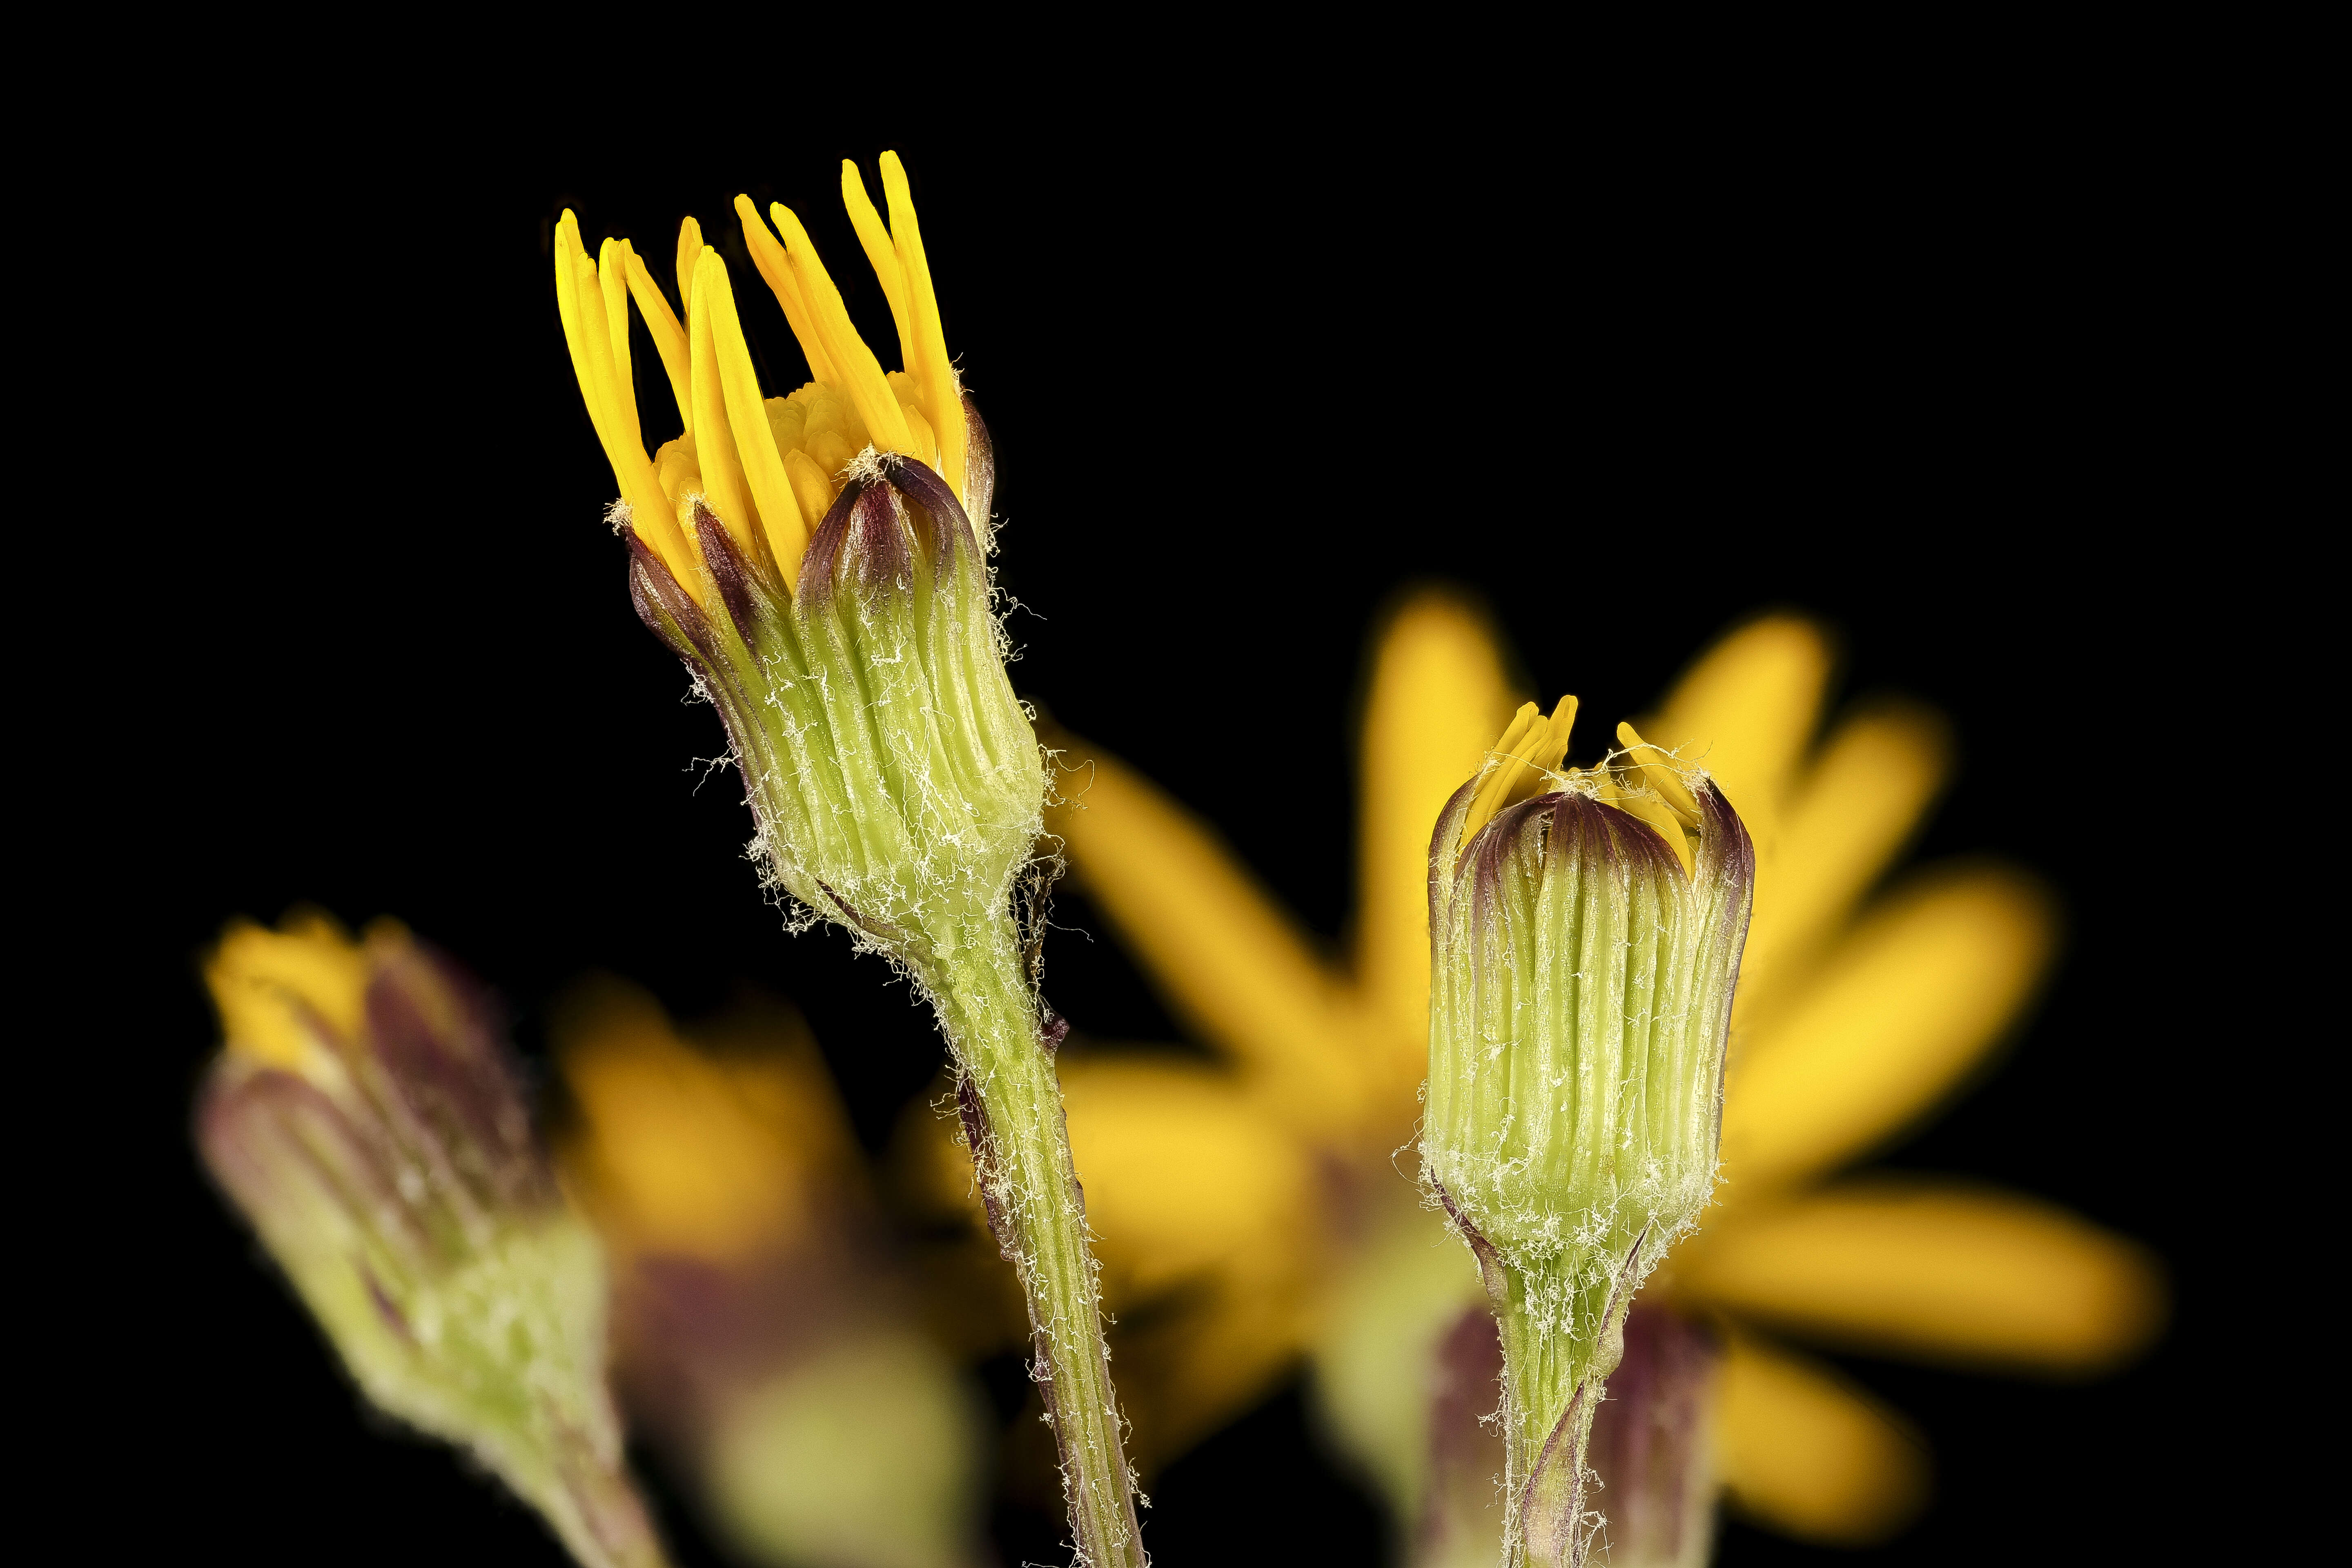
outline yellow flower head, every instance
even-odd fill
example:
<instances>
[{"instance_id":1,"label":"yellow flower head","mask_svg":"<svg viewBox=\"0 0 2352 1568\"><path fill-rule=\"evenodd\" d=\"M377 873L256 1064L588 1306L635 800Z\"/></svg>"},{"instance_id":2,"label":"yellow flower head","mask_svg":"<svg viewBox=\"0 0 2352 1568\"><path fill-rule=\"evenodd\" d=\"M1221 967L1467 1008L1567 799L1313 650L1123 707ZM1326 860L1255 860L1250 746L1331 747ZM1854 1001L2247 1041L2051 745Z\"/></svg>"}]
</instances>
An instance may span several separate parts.
<instances>
[{"instance_id":1,"label":"yellow flower head","mask_svg":"<svg viewBox=\"0 0 2352 1568\"><path fill-rule=\"evenodd\" d=\"M629 241L606 238L592 261L568 209L555 233L555 280L563 329L583 399L619 484L629 525L686 588L709 608L702 531L714 518L742 558L769 568L786 589L796 588L803 556L854 473L888 453L915 460L942 478L979 529L985 530L992 471L986 434L971 414L944 342L938 303L906 175L895 153L879 160L890 222L877 214L854 163L843 163L843 200L895 317L902 370L887 374L850 321L840 294L797 216L781 204L772 205L772 232L745 195L735 200L747 247L805 356L813 379L786 396L762 397L747 347L727 266L691 216L680 226L675 278L687 314L682 324ZM682 432L647 457L636 404L628 342L631 300L651 331L677 407Z\"/></svg>"}]
</instances>

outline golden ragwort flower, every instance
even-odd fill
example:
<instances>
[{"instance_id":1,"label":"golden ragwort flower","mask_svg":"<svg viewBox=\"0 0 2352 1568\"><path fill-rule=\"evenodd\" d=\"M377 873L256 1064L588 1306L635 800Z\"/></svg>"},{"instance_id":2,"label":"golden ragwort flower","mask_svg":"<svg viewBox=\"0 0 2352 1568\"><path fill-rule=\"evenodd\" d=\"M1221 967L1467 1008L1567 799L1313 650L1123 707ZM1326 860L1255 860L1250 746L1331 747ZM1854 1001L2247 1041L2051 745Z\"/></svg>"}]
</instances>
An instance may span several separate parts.
<instances>
[{"instance_id":1,"label":"golden ragwort flower","mask_svg":"<svg viewBox=\"0 0 2352 1568\"><path fill-rule=\"evenodd\" d=\"M1713 1413L1717 1465L1732 1500L1757 1521L1807 1540L1860 1542L1898 1529L1925 1493L1925 1460L1903 1420L1824 1364L1776 1343L1775 1333L1947 1365L2071 1377L2113 1367L2149 1342L2162 1316L2159 1275L2142 1249L2045 1202L1974 1183L1837 1173L1909 1131L1967 1082L2025 1012L2056 949L2055 916L2038 883L1996 864L1931 866L1875 891L1931 805L1950 768L1942 721L1912 705L1858 707L1815 741L1832 668L1826 637L1806 620L1775 616L1739 628L1701 656L1640 731L1706 768L1750 830L1758 858L1754 909L1726 1070L1720 1199L1649 1287L1680 1310L1716 1316L1727 1336ZM1123 1342L1118 1360L1145 1458L1161 1461L1244 1407L1308 1351L1339 1428L1411 1518L1425 1463L1428 1415L1419 1365L1480 1289L1475 1271L1417 1210L1384 1220L1382 1194L1408 1191L1391 1157L1414 1137L1428 1018L1427 844L1439 807L1484 755L1511 709L1504 651L1482 616L1443 593L1408 602L1380 634L1361 736L1357 908L1349 963L1336 963L1202 822L1098 749L1066 742L1080 771L1055 817L1077 880L1219 1066L1130 1051L1068 1056L1061 1077L1113 1310L1161 1301L1149 1353ZM943 1203L966 1184L960 1155L929 1133L915 1160Z\"/></svg>"}]
</instances>

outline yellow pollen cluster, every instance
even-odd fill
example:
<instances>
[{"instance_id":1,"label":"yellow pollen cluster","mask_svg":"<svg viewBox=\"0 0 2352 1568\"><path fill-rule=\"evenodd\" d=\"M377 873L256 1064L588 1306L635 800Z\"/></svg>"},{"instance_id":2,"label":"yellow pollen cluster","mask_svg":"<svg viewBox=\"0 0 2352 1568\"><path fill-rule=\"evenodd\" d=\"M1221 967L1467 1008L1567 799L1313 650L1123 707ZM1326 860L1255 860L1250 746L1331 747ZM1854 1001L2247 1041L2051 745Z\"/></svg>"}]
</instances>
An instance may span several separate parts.
<instances>
[{"instance_id":1,"label":"yellow pollen cluster","mask_svg":"<svg viewBox=\"0 0 2352 1568\"><path fill-rule=\"evenodd\" d=\"M1479 830L1504 809L1554 788L1580 794L1627 813L1654 829L1689 873L1695 864L1688 836L1698 827L1701 814L1685 779L1686 769L1672 753L1643 741L1632 724L1621 722L1616 731L1621 747L1595 769L1561 771L1578 707L1577 698L1564 695L1547 719L1535 702L1524 703L1490 752L1482 781L1463 822L1459 838L1465 853Z\"/></svg>"},{"instance_id":2,"label":"yellow pollen cluster","mask_svg":"<svg viewBox=\"0 0 2352 1568\"><path fill-rule=\"evenodd\" d=\"M734 202L751 258L776 299L810 366L812 380L787 396L761 397L725 263L690 216L680 226L675 277L687 316L682 323L629 241L606 238L592 261L569 209L555 231L557 303L576 376L637 534L688 591L705 600L696 502L717 517L738 549L793 589L803 552L858 456L868 450L908 456L934 468L962 500L967 495L967 428L960 384L944 345L940 313L905 172L895 153L879 160L890 220L886 226L853 163L843 162L842 194L854 226L895 317L902 370L887 374L855 328L800 219L780 204L772 205L772 231L744 195ZM637 409L628 341L631 300L651 334L678 409L683 432L647 458Z\"/></svg>"}]
</instances>

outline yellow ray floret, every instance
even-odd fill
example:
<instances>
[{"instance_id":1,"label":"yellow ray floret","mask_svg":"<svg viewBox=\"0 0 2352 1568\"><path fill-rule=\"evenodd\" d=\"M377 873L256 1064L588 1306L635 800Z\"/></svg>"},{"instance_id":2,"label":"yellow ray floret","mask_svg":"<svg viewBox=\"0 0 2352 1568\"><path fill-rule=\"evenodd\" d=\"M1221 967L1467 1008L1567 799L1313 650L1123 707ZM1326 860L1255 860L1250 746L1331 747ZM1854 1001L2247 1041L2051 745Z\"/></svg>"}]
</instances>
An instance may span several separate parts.
<instances>
[{"instance_id":1,"label":"yellow ray floret","mask_svg":"<svg viewBox=\"0 0 2352 1568\"><path fill-rule=\"evenodd\" d=\"M1348 1126L1360 1112L1365 1086L1354 1065L1358 1017L1343 981L1321 962L1311 939L1243 868L1209 828L1108 753L1088 748L1089 769L1063 784L1048 826L1070 846L1084 887L1171 990L1171 998L1207 1040L1240 1066L1282 1119L1323 1132Z\"/></svg>"},{"instance_id":2,"label":"yellow ray floret","mask_svg":"<svg viewBox=\"0 0 2352 1568\"><path fill-rule=\"evenodd\" d=\"M2054 916L2047 895L2030 879L2002 869L1977 868L1925 880L1885 902L1848 936L1802 995L1773 1012L1767 1026L1735 1042L1727 1071L1721 1154L1728 1182L1720 1201L1732 1205L1825 1172L1880 1146L1947 1096L2000 1039L2044 974L2055 945Z\"/></svg>"},{"instance_id":3,"label":"yellow ray floret","mask_svg":"<svg viewBox=\"0 0 2352 1568\"><path fill-rule=\"evenodd\" d=\"M1429 967L1428 864L1432 825L1465 777L1475 771L1511 708L1496 636L1475 607L1451 595L1429 593L1402 607L1380 641L1362 730L1358 861L1360 906L1353 972L1366 999L1376 1010L1387 1037L1379 1047L1396 1086L1408 1095L1425 1073Z\"/></svg>"},{"instance_id":4,"label":"yellow ray floret","mask_svg":"<svg viewBox=\"0 0 2352 1568\"><path fill-rule=\"evenodd\" d=\"M593 1215L607 1241L625 1256L667 1255L727 1265L803 1244L817 1223L823 1188L847 1151L829 1089L811 1062L812 1047L790 1036L759 1042L761 1049L717 1055L687 1043L652 998L628 986L607 981L575 997L558 1026L558 1061L579 1116L561 1149L566 1180Z\"/></svg>"},{"instance_id":5,"label":"yellow ray floret","mask_svg":"<svg viewBox=\"0 0 2352 1568\"><path fill-rule=\"evenodd\" d=\"M2164 1293L2158 1271L2142 1249L2054 1206L2017 1195L1914 1179L1878 1178L1815 1193L1700 1234L1676 1266L1674 1287L1682 1298L1853 1348L1958 1364L2065 1374L2107 1370L2144 1348L2160 1325Z\"/></svg>"},{"instance_id":6,"label":"yellow ray floret","mask_svg":"<svg viewBox=\"0 0 2352 1568\"><path fill-rule=\"evenodd\" d=\"M968 494L968 434L961 385L945 347L937 299L904 171L894 153L881 159L889 222L876 211L854 163L843 163L844 203L893 312L903 369L887 374L850 321L840 293L797 217L778 204L772 231L746 196L735 201L748 250L810 366L812 380L786 396L762 397L726 264L690 216L679 229L675 277L683 322L629 241L607 239L592 260L572 212L564 212L554 238L558 306L575 376L635 532L690 592L709 603L698 531L703 510L717 518L737 550L795 589L801 559L858 455L868 449L914 458L937 470L961 500ZM652 338L679 416L680 434L648 458L637 405L628 331L632 300Z\"/></svg>"},{"instance_id":7,"label":"yellow ray floret","mask_svg":"<svg viewBox=\"0 0 2352 1568\"><path fill-rule=\"evenodd\" d=\"M1717 1457L1730 1500L1741 1511L1800 1539L1848 1547L1874 1543L1901 1528L1926 1500L1927 1468L1922 1446L1899 1417L1826 1367L1736 1332L1730 1335L1717 1384L1715 1431Z\"/></svg>"}]
</instances>

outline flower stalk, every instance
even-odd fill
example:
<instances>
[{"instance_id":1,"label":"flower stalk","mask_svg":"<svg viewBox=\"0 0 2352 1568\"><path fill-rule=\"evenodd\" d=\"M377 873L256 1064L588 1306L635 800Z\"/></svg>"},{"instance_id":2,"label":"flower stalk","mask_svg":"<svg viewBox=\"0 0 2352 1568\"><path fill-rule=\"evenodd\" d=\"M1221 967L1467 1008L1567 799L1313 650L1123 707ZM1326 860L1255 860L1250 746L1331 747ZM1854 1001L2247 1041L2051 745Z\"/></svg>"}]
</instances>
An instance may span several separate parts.
<instances>
[{"instance_id":1,"label":"flower stalk","mask_svg":"<svg viewBox=\"0 0 2352 1568\"><path fill-rule=\"evenodd\" d=\"M959 1111L993 1235L1003 1256L1017 1268L1027 1302L1037 1383L1060 1455L1066 1506L1084 1562L1099 1565L1143 1563L1101 1318L1097 1268L1088 1245L1083 1198L1070 1153L1051 1049L1059 1034L1041 1031L1037 1006L1022 969L1016 929L1005 919L969 945L938 993L942 1024L957 1049Z\"/></svg>"},{"instance_id":2,"label":"flower stalk","mask_svg":"<svg viewBox=\"0 0 2352 1568\"><path fill-rule=\"evenodd\" d=\"M1044 761L1027 710L1011 692L986 558L993 447L943 348L940 315L904 171L886 153L887 227L846 163L843 196L897 321L904 370L887 374L856 331L799 219L777 205L774 233L740 199L746 245L806 356L814 379L786 397L761 397L724 262L689 219L679 243L682 326L627 244L608 240L592 262L568 213L556 236L558 297L583 395L624 492L614 514L631 529L631 596L644 623L680 657L723 719L758 828L751 852L797 927L827 920L909 978L934 1009L958 1072L962 1122L1002 1249L1022 1278L1079 1558L1093 1568L1139 1568L1143 1562L1079 1190L1068 1149L1049 1031L1013 908L1043 832ZM685 431L646 457L626 358L633 299L663 354Z\"/></svg>"}]
</instances>

